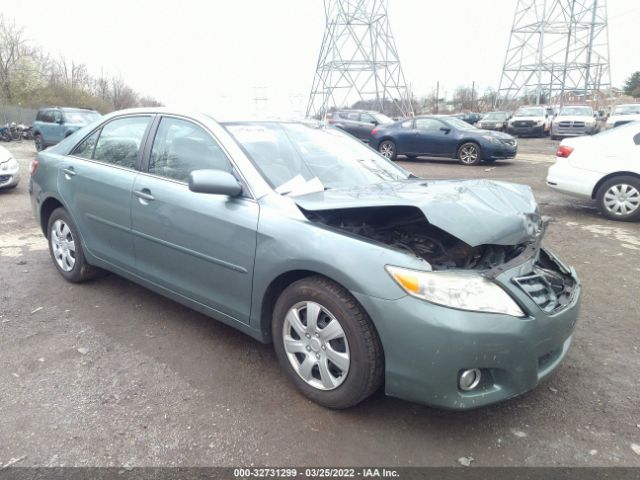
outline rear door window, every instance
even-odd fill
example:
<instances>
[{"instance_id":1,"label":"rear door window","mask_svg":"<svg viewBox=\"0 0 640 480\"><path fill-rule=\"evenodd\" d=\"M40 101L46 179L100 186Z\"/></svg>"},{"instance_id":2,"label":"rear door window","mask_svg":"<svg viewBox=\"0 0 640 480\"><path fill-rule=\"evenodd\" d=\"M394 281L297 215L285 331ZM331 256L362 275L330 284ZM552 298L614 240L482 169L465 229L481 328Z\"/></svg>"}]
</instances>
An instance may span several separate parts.
<instances>
[{"instance_id":1,"label":"rear door window","mask_svg":"<svg viewBox=\"0 0 640 480\"><path fill-rule=\"evenodd\" d=\"M98 137L93 154L93 159L102 162L126 168L135 169L144 136L151 120L150 116L139 116L137 117L129 117L117 119L106 124L102 129Z\"/></svg>"}]
</instances>

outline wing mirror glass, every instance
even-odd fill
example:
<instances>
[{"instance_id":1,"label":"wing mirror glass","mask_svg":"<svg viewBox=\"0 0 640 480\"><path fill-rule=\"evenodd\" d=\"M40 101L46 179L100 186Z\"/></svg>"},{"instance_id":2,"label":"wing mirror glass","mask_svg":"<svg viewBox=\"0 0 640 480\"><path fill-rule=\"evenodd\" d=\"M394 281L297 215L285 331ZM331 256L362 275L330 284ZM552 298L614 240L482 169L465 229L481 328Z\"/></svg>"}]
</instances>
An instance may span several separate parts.
<instances>
[{"instance_id":1,"label":"wing mirror glass","mask_svg":"<svg viewBox=\"0 0 640 480\"><path fill-rule=\"evenodd\" d=\"M203 193L221 195L227 195L232 197L239 196L242 192L242 186L231 173L221 170L194 170L189 175L188 185L190 190L197 193Z\"/></svg>"}]
</instances>

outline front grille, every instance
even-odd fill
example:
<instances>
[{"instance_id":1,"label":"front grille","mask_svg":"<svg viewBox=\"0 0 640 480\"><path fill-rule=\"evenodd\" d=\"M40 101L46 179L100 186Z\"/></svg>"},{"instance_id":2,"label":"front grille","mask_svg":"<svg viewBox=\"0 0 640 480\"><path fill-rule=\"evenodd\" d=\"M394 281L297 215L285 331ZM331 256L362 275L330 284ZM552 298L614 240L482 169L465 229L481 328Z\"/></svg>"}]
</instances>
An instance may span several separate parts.
<instances>
[{"instance_id":1,"label":"front grille","mask_svg":"<svg viewBox=\"0 0 640 480\"><path fill-rule=\"evenodd\" d=\"M534 122L532 121L514 121L513 124L516 127L530 127L534 126Z\"/></svg>"},{"instance_id":2,"label":"front grille","mask_svg":"<svg viewBox=\"0 0 640 480\"><path fill-rule=\"evenodd\" d=\"M561 128L569 128L573 127L578 128L584 128L585 126L585 122L577 121L572 122L570 121L562 121L558 123Z\"/></svg>"},{"instance_id":3,"label":"front grille","mask_svg":"<svg viewBox=\"0 0 640 480\"><path fill-rule=\"evenodd\" d=\"M547 313L553 312L558 306L558 299L550 285L542 275L536 274L535 274L524 277L520 277L514 280L534 301L541 309Z\"/></svg>"},{"instance_id":4,"label":"front grille","mask_svg":"<svg viewBox=\"0 0 640 480\"><path fill-rule=\"evenodd\" d=\"M544 250L541 250L538 260L534 266L533 270L530 274L512 279L545 313L549 314L557 312L565 308L570 303L577 285L576 281L569 271L562 266Z\"/></svg>"}]
</instances>

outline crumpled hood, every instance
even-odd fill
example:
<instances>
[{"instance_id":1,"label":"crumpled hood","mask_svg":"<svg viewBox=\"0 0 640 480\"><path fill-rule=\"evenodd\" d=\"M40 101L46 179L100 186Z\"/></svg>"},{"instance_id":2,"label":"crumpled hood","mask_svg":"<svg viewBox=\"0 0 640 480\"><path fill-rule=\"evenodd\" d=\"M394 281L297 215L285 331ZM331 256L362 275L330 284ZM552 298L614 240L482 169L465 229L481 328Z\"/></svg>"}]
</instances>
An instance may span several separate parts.
<instances>
[{"instance_id":1,"label":"crumpled hood","mask_svg":"<svg viewBox=\"0 0 640 480\"><path fill-rule=\"evenodd\" d=\"M540 227L541 221L536 202L529 186L486 180L467 180L453 181L447 180L429 181L422 179L412 179L343 189L333 189L292 198L297 205L307 211L316 211L340 209L395 206L413 206L419 208L431 224L445 231L472 246L488 244L505 245L514 245L533 240Z\"/></svg>"}]
</instances>

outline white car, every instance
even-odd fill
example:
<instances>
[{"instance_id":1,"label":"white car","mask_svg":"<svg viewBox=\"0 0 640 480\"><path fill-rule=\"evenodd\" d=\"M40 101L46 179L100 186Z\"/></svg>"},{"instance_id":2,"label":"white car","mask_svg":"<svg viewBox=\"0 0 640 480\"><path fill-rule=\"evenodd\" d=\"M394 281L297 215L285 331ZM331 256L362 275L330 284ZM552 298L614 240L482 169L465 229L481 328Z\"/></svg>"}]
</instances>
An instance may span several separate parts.
<instances>
[{"instance_id":1,"label":"white car","mask_svg":"<svg viewBox=\"0 0 640 480\"><path fill-rule=\"evenodd\" d=\"M640 104L628 104L624 105L619 105L615 107L606 122L605 128L611 128L620 126L631 122L640 120Z\"/></svg>"},{"instance_id":2,"label":"white car","mask_svg":"<svg viewBox=\"0 0 640 480\"><path fill-rule=\"evenodd\" d=\"M556 154L556 163L548 169L547 185L561 192L585 198L595 199L602 214L610 219L628 221L640 219L640 121L630 123L617 128L604 131L596 135L566 139L561 142Z\"/></svg>"},{"instance_id":3,"label":"white car","mask_svg":"<svg viewBox=\"0 0 640 480\"><path fill-rule=\"evenodd\" d=\"M18 184L20 179L19 172L19 165L11 153L4 147L0 146L0 189L15 188Z\"/></svg>"},{"instance_id":4,"label":"white car","mask_svg":"<svg viewBox=\"0 0 640 480\"><path fill-rule=\"evenodd\" d=\"M552 121L550 136L553 140L564 137L570 137L596 134L598 127L597 120L594 114L592 107L588 106L564 106Z\"/></svg>"}]
</instances>

